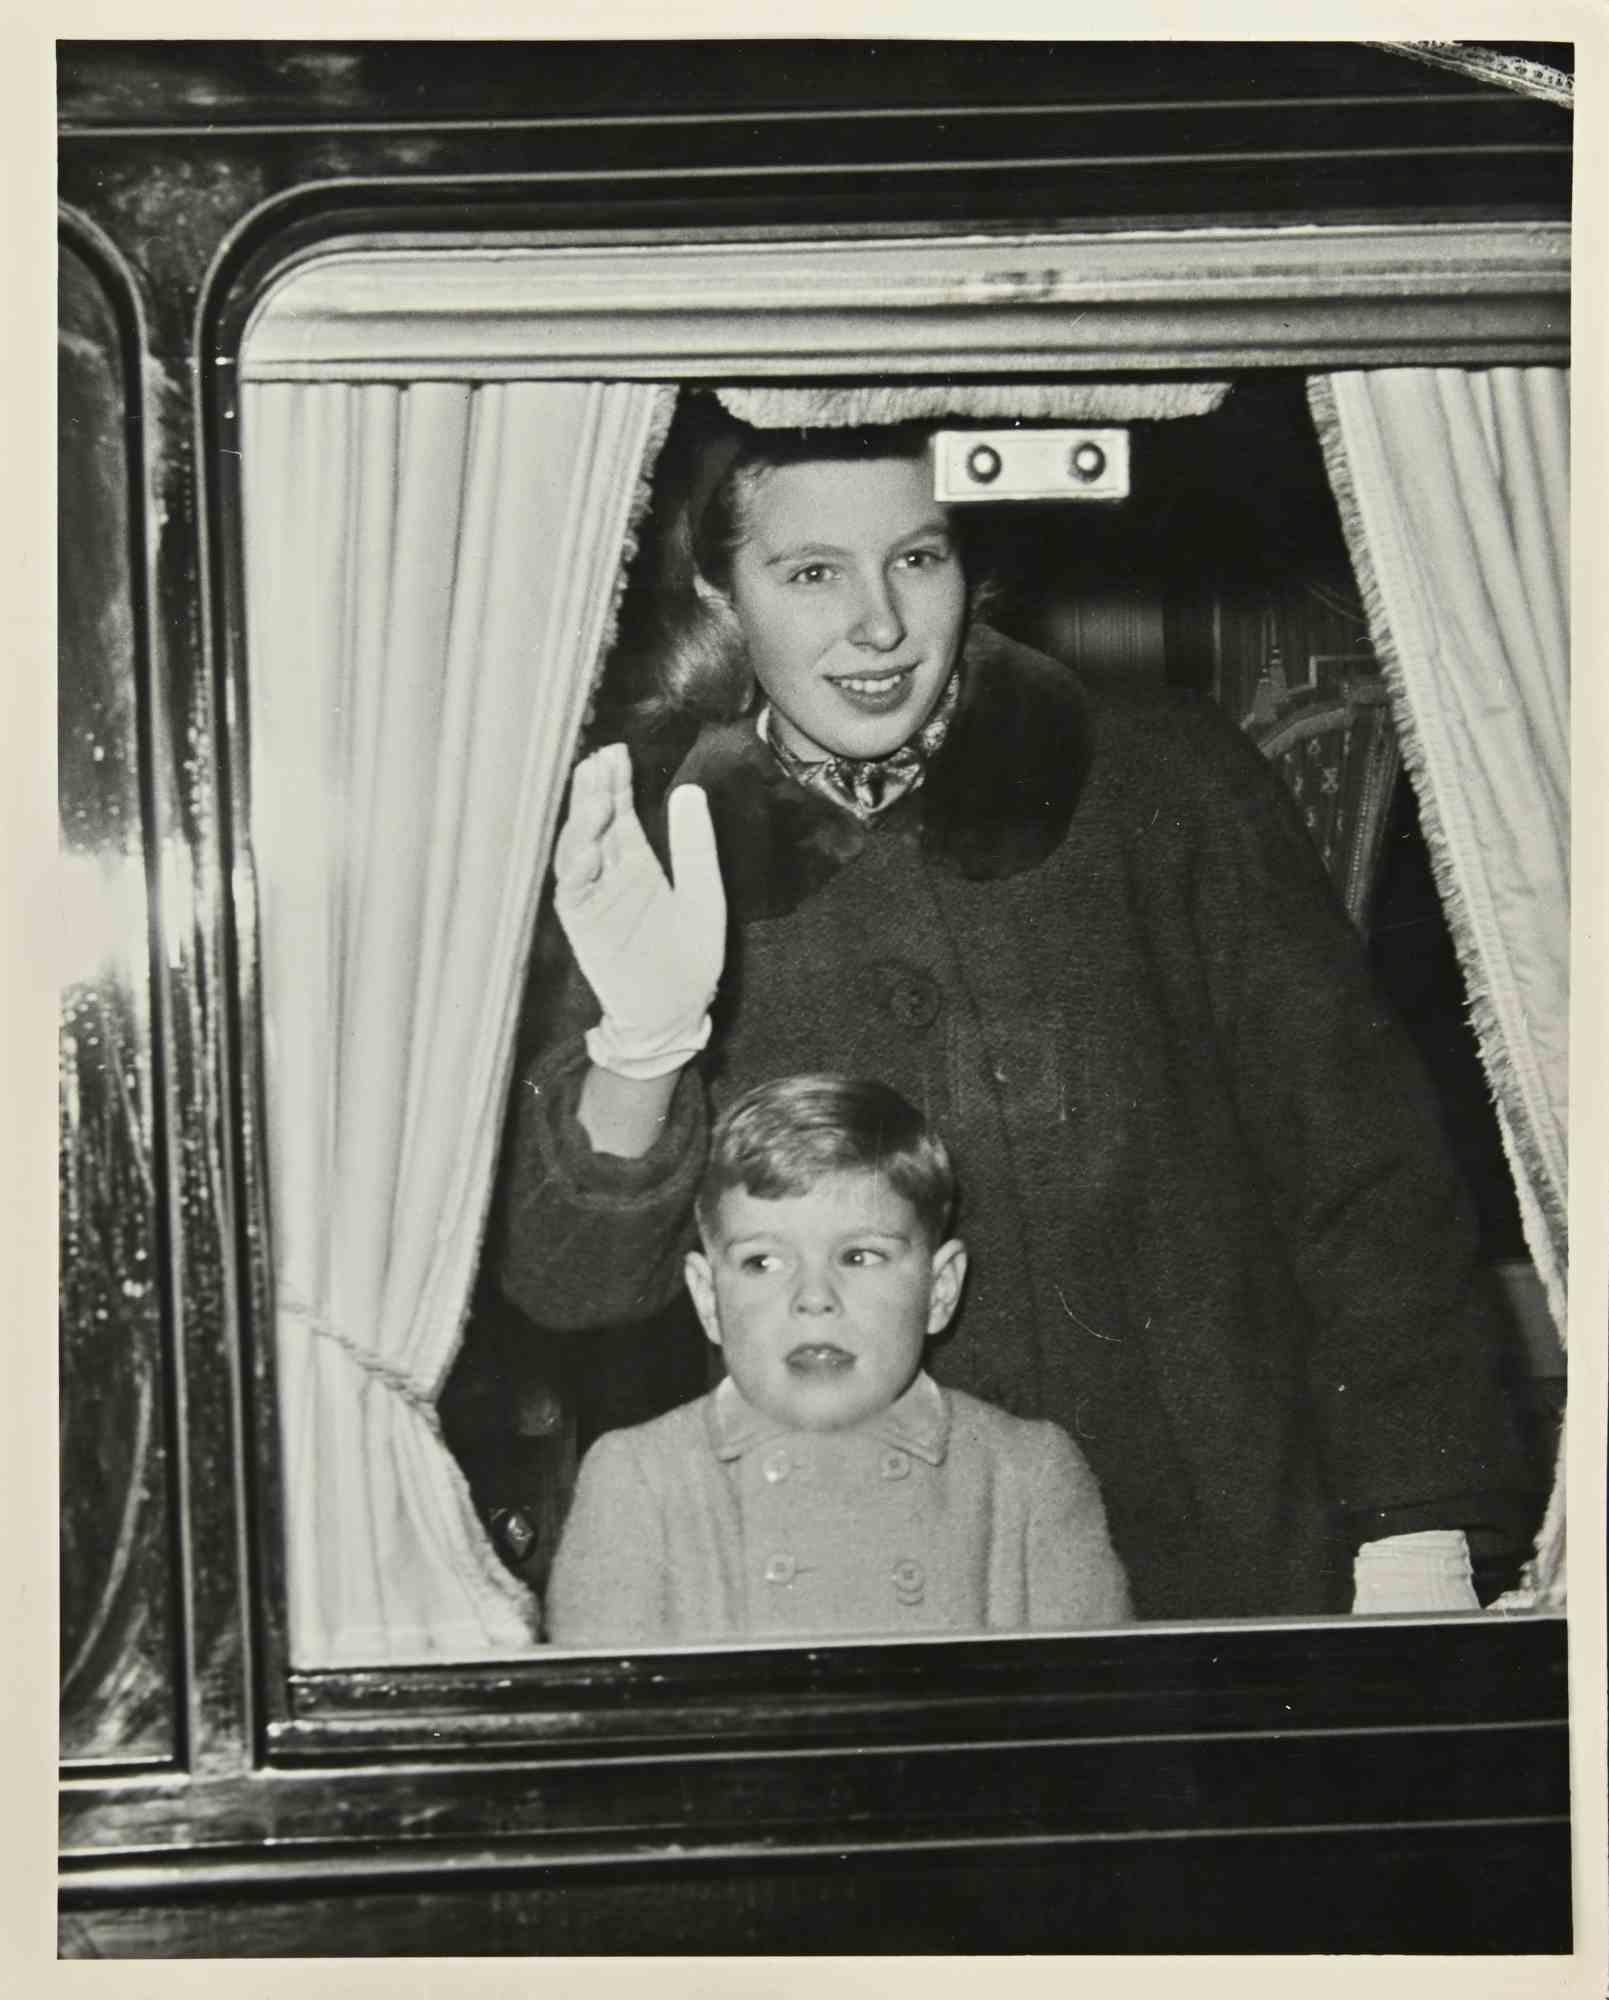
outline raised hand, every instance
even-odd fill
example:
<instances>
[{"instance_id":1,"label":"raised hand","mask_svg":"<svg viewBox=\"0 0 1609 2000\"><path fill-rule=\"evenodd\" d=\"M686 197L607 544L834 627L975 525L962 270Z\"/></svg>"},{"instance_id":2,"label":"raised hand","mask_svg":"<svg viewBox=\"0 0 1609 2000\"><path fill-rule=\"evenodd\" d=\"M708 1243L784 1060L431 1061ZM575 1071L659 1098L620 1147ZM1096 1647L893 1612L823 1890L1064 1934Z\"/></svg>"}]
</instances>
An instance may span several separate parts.
<instances>
[{"instance_id":1,"label":"raised hand","mask_svg":"<svg viewBox=\"0 0 1609 2000\"><path fill-rule=\"evenodd\" d=\"M642 830L632 799L629 757L624 745L613 743L584 760L575 771L569 813L555 848L555 909L577 960L604 1013L587 1038L588 1054L596 1066L632 1080L659 1077L681 1068L709 1039L709 1011L724 963L725 899L705 794L696 786L678 786L669 799L668 825L672 878L668 880Z\"/></svg>"}]
</instances>

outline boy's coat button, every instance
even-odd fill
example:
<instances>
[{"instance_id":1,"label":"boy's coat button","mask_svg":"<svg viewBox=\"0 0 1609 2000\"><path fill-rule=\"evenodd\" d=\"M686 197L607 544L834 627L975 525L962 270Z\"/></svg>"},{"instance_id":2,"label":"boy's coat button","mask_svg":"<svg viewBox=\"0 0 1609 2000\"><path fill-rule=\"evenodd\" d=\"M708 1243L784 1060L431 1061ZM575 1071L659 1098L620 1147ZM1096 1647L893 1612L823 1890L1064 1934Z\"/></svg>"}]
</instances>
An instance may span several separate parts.
<instances>
[{"instance_id":1,"label":"boy's coat button","mask_svg":"<svg viewBox=\"0 0 1609 2000\"><path fill-rule=\"evenodd\" d=\"M788 1450L779 1447L768 1453L762 1462L762 1473L765 1480L769 1483L775 1484L783 1481L789 1476L790 1464Z\"/></svg>"},{"instance_id":2,"label":"boy's coat button","mask_svg":"<svg viewBox=\"0 0 1609 2000\"><path fill-rule=\"evenodd\" d=\"M911 1557L898 1559L893 1566L892 1575L897 1598L903 1605L913 1605L921 1601L925 1588L925 1573L921 1564Z\"/></svg>"},{"instance_id":3,"label":"boy's coat button","mask_svg":"<svg viewBox=\"0 0 1609 2000\"><path fill-rule=\"evenodd\" d=\"M772 1585L786 1585L793 1581L797 1572L796 1559L790 1554L783 1552L774 1555L767 1559L763 1572L764 1581Z\"/></svg>"},{"instance_id":4,"label":"boy's coat button","mask_svg":"<svg viewBox=\"0 0 1609 2000\"><path fill-rule=\"evenodd\" d=\"M908 1476L911 1469L910 1455L898 1447L890 1447L884 1451L880 1463L880 1474L884 1480L901 1480Z\"/></svg>"}]
</instances>

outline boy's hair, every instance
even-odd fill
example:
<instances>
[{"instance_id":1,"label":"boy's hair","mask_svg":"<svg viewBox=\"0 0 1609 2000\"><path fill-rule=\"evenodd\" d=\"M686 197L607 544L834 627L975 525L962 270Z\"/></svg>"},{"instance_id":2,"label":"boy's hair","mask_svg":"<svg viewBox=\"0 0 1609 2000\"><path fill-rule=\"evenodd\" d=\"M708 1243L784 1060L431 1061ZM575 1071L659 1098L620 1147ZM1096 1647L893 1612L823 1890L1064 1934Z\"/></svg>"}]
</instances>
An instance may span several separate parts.
<instances>
[{"instance_id":1,"label":"boy's hair","mask_svg":"<svg viewBox=\"0 0 1609 2000\"><path fill-rule=\"evenodd\" d=\"M875 1172L911 1205L927 1238L935 1248L948 1235L956 1198L955 1176L947 1147L903 1096L879 1081L825 1073L788 1076L755 1087L736 1100L717 1121L695 1204L697 1223L706 1240L713 1238L717 1207L725 1192L739 1186L755 1198L772 1199L805 1193L825 1176L846 1172Z\"/></svg>"}]
</instances>

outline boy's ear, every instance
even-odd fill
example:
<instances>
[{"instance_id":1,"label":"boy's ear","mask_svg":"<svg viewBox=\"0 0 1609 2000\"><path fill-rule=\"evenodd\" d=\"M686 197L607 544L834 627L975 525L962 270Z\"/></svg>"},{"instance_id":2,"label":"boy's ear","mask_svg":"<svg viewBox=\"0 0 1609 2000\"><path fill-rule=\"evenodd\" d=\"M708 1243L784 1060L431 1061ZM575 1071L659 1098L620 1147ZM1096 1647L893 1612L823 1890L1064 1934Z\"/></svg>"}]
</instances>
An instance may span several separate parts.
<instances>
[{"instance_id":1,"label":"boy's ear","mask_svg":"<svg viewBox=\"0 0 1609 2000\"><path fill-rule=\"evenodd\" d=\"M948 1325L958 1305L967 1267L967 1254L965 1246L959 1239L950 1239L933 1253L931 1285L927 1324L928 1336L935 1335Z\"/></svg>"},{"instance_id":2,"label":"boy's ear","mask_svg":"<svg viewBox=\"0 0 1609 2000\"><path fill-rule=\"evenodd\" d=\"M718 1347L722 1345L712 1273L707 1256L699 1249L687 1252L684 1266L685 1280L696 1310L709 1340Z\"/></svg>"}]
</instances>

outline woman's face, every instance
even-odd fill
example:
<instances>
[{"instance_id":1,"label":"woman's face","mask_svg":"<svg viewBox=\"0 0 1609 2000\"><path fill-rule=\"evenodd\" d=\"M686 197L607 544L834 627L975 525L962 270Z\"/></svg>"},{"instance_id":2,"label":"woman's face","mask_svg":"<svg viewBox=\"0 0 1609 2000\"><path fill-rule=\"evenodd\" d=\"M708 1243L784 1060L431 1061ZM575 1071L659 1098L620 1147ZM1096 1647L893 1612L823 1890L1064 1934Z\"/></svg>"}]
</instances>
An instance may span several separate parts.
<instances>
[{"instance_id":1,"label":"woman's face","mask_svg":"<svg viewBox=\"0 0 1609 2000\"><path fill-rule=\"evenodd\" d=\"M731 563L731 599L745 637L751 668L771 704L783 745L805 759L830 754L862 759L883 756L902 746L929 718L955 667L964 631L966 592L960 559L945 510L933 500L926 460L888 458L860 461L816 461L766 470L750 486L743 512L746 535Z\"/></svg>"}]
</instances>

